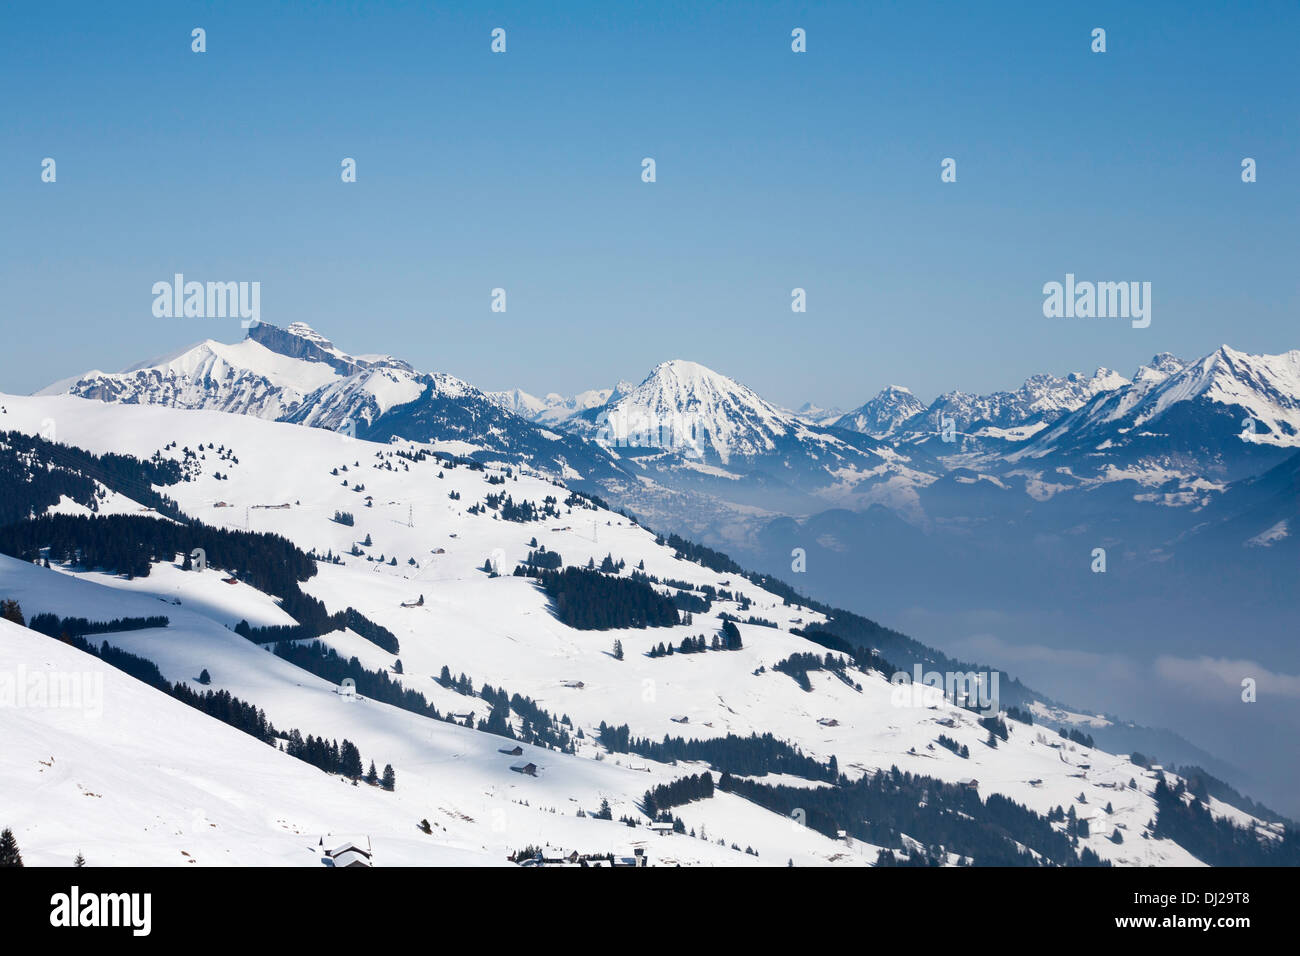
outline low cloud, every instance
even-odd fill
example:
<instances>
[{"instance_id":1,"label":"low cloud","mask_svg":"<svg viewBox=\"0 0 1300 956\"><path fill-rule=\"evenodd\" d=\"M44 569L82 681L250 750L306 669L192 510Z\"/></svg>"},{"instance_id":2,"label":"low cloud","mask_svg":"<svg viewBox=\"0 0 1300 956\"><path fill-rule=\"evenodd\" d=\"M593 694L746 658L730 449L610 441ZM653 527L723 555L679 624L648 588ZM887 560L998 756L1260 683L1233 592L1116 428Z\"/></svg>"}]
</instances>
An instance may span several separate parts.
<instances>
[{"instance_id":1,"label":"low cloud","mask_svg":"<svg viewBox=\"0 0 1300 956\"><path fill-rule=\"evenodd\" d=\"M1229 688L1235 693L1240 693L1243 679L1250 678L1256 681L1257 692L1260 697L1271 696L1300 699L1300 676L1280 673L1269 670L1257 662L1243 659L1214 658L1207 656L1184 658L1162 655L1153 662L1154 673L1163 681L1217 696Z\"/></svg>"}]
</instances>

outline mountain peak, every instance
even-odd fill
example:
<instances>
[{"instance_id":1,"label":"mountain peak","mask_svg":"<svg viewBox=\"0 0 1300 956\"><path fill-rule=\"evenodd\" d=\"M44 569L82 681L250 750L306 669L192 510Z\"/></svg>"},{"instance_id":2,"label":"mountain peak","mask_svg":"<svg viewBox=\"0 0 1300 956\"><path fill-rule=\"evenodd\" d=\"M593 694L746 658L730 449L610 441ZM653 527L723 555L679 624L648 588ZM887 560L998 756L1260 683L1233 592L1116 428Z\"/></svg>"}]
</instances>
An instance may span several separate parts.
<instances>
[{"instance_id":1,"label":"mountain peak","mask_svg":"<svg viewBox=\"0 0 1300 956\"><path fill-rule=\"evenodd\" d=\"M865 434L871 437L880 438L890 435L904 422L925 411L925 405L906 386L888 385L880 390L872 399L856 409L847 413L835 422L836 426Z\"/></svg>"},{"instance_id":2,"label":"mountain peak","mask_svg":"<svg viewBox=\"0 0 1300 956\"><path fill-rule=\"evenodd\" d=\"M634 400L638 403L650 405L660 411L710 408L721 405L740 406L761 411L762 416L785 419L776 407L767 402L750 389L727 376L697 362L681 359L674 359L657 364L643 382L621 398L620 402Z\"/></svg>"},{"instance_id":3,"label":"mountain peak","mask_svg":"<svg viewBox=\"0 0 1300 956\"><path fill-rule=\"evenodd\" d=\"M328 339L319 333L306 323L298 321L292 323L284 330L289 334L326 346L332 346Z\"/></svg>"},{"instance_id":4,"label":"mountain peak","mask_svg":"<svg viewBox=\"0 0 1300 956\"><path fill-rule=\"evenodd\" d=\"M699 363L683 359L674 359L659 363L651 372L646 381L658 378L671 378L686 385L694 385L707 382L714 383L723 382L735 384L731 379Z\"/></svg>"},{"instance_id":5,"label":"mountain peak","mask_svg":"<svg viewBox=\"0 0 1300 956\"><path fill-rule=\"evenodd\" d=\"M618 432L656 435L665 428L674 433L689 433L692 437L691 450L698 452L710 450L725 464L733 455L751 456L770 451L778 439L801 427L796 420L760 397L749 388L699 363L682 359L673 359L657 365L640 385L610 403L602 414L614 444L623 441Z\"/></svg>"}]
</instances>

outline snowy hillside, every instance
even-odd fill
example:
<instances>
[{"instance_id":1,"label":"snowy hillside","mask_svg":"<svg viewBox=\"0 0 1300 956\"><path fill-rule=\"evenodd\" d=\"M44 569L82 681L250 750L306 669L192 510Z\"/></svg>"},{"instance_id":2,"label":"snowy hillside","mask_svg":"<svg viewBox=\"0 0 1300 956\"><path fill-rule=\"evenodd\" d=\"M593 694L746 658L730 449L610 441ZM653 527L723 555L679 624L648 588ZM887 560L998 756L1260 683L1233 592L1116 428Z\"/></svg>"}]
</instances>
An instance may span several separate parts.
<instances>
[{"instance_id":1,"label":"snowy hillside","mask_svg":"<svg viewBox=\"0 0 1300 956\"><path fill-rule=\"evenodd\" d=\"M352 608L399 639L392 652L350 628L322 635L322 649L423 696L448 721L359 696L233 631L241 621L256 628L292 623L276 598L214 568L182 570L181 554L131 578L53 560L50 568L0 557L0 598L17 601L28 619L40 613L98 621L166 614L169 623L92 637L153 662L169 682L192 682L206 669L212 685L262 709L276 728L353 741L365 759L396 768L396 791L347 784L198 713L129 678L105 675L104 722L83 727L63 712L4 710L5 738L21 742L0 757L4 792L26 795L7 818L36 862L57 862L79 850L129 862L227 862L252 842L259 860L321 865L311 848L320 831L369 833L379 862L501 861L528 846L620 855L639 845L653 863L871 863L881 845L823 834L761 804L789 797L782 789L724 792L671 806L685 833L652 835L638 806L645 792L710 768L702 762L660 760L598 744L601 725L626 727L632 738L706 740L769 734L820 766L835 766L850 784L893 767L952 785L945 801L1002 794L1043 817L1059 805L1092 824L1076 847L1130 865L1195 863L1187 849L1146 832L1155 816L1156 773L1047 729L1007 720L1008 733L993 746L977 715L948 701L902 697L881 671L840 662L797 678L782 670L795 655L828 653L792 629L825 625L825 617L746 579L687 560L628 519L575 497L545 476L430 457L437 446L399 440L380 444L256 417L59 397L4 397L0 428L32 434L53 418L61 442L90 450L185 461L188 478L162 489L189 515L217 527L275 533L327 560L301 586L333 613ZM608 577L648 580L660 595L684 594L694 609L677 626L582 630L569 625L535 578L509 573L543 549L575 568L613 561ZM539 709L555 719L573 753L528 744L509 756L510 739L456 724L482 724L494 706L479 693L485 683L510 693L513 732L527 735ZM6 625L6 668L106 671L98 662L53 640ZM657 655L657 646L725 633L732 618L741 647ZM817 789L829 785L818 773L737 777L737 783ZM715 383L686 378L679 384L716 398ZM84 799L107 809L92 818L72 811ZM218 824L197 838L196 812ZM522 760L536 766L536 776L510 770ZM592 818L605 800L614 820ZM919 848L931 846L927 833L911 833ZM31 790L44 773L56 786ZM760 405L751 424L770 423Z\"/></svg>"}]
</instances>

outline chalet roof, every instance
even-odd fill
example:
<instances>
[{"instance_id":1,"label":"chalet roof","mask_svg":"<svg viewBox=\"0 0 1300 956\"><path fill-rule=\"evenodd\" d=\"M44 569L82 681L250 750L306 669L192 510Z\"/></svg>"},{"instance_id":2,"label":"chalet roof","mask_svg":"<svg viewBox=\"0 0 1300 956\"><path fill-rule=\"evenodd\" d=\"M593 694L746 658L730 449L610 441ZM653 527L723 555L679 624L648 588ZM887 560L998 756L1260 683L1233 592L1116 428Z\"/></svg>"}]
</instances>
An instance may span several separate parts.
<instances>
[{"instance_id":1,"label":"chalet roof","mask_svg":"<svg viewBox=\"0 0 1300 956\"><path fill-rule=\"evenodd\" d=\"M372 852L367 841L364 845L360 842L356 841L349 841L339 845L332 849L327 851L327 855L333 857L337 857L341 854L348 851L355 851L363 854L368 857L372 855Z\"/></svg>"}]
</instances>

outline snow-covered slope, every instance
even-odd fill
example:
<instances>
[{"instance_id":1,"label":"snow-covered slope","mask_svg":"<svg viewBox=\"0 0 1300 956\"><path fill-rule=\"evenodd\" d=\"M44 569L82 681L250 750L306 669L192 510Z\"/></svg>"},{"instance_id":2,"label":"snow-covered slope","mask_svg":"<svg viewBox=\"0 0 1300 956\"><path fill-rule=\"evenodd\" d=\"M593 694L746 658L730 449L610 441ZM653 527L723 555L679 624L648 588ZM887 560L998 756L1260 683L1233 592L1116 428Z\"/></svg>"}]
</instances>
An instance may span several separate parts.
<instances>
[{"instance_id":1,"label":"snow-covered slope","mask_svg":"<svg viewBox=\"0 0 1300 956\"><path fill-rule=\"evenodd\" d=\"M80 851L91 866L192 865L240 866L322 865L318 840L328 832L359 832L371 835L378 858L392 865L494 865L504 861L481 845L478 835L456 819L429 837L414 828L424 808L405 793L342 785L340 781L170 697L77 649L0 619L0 675L19 686L2 711L4 747L0 747L0 787L5 825L17 832L26 865L68 866ZM2 558L4 591L24 592L32 599L37 585L17 586L35 570ZM76 592L55 588L52 605L75 603ZM91 598L80 603L91 613L104 614L105 602Z\"/></svg>"},{"instance_id":2,"label":"snow-covered slope","mask_svg":"<svg viewBox=\"0 0 1300 956\"><path fill-rule=\"evenodd\" d=\"M51 417L68 444L148 458L200 440L234 450L238 463L208 455L192 478L165 489L188 513L214 525L280 533L304 549L343 555L341 564L323 563L303 587L334 611L352 607L396 634L402 647L393 655L347 630L326 636L326 644L424 695L444 713L486 713L486 702L436 680L442 669L528 697L583 732L574 755L525 746L540 775L512 774L503 739L369 700L346 700L333 685L233 633L231 623L281 624L284 614L273 599L244 584L226 585L217 571L184 571L165 561L134 580L55 564L51 569L0 558L0 597L17 600L28 616L42 611L98 619L167 613L169 626L107 635L104 641L154 661L170 681L189 681L206 668L214 685L262 708L276 727L355 741L365 760L393 763L399 777L396 793L354 788L246 738L266 767L249 779L219 763L202 776L204 733L234 740L221 724L204 732L171 717L173 702L146 688L120 697L136 712L102 737L58 723L64 715L19 716L21 747L0 757L6 794L42 771L32 760L39 751L85 769L62 791L74 805L75 784L124 802L134 796L125 771L108 776L110 767L141 763L134 788L147 788L156 775L185 782L159 791L137 816L116 808L84 834L59 803L23 799L17 828L24 851L48 863L77 852L126 854L149 813L162 816L165 830L139 859L156 863L197 845L205 863L258 829L244 817L286 822L286 838L265 841L257 859L320 865L309 849L319 830L363 830L376 838L377 859L431 863L465 852L493 862L528 844L601 853L640 844L656 863L861 863L874 861L876 846L830 839L726 792L673 810L696 835L657 836L589 816L607 799L614 817L633 816L646 789L706 768L607 752L594 741L601 723L628 725L633 736L706 738L769 732L853 778L893 766L951 782L977 777L980 795L1000 792L1042 814L1060 804L1103 815L1083 843L1104 858L1131 864L1194 863L1188 852L1166 840L1140 838L1153 813L1154 776L1115 756L1015 722L1008 740L991 749L975 715L946 702L909 703L877 672L848 668L846 682L823 670L810 673L810 692L773 666L792 654L825 651L791 631L823 619L745 579L684 560L626 517L573 500L546 477L457 467L418 454L433 447L404 441L380 444L248 416L91 402L76 397L3 397L3 428L35 433ZM508 569L542 545L577 567L610 555L651 576L714 589L711 606L675 628L577 631L561 622L531 578L484 574L485 559ZM742 650L649 657L652 646L719 632L724 612L741 620ZM473 506L501 492L539 504L549 495L563 502L559 518L521 523ZM239 834L230 841L199 843L159 806L174 803L187 819L210 786L219 831ZM6 644L12 666L44 667L42 652L72 653L48 638ZM276 774L321 780L294 805ZM970 748L965 759L936 744L940 732ZM175 726L154 743L147 741L150 720ZM435 825L431 838L413 829L422 817ZM352 526L330 520L340 510L356 516ZM608 653L615 638L624 645L623 661ZM1127 833L1123 844L1106 839L1116 827ZM231 742L230 765L246 760Z\"/></svg>"}]
</instances>

